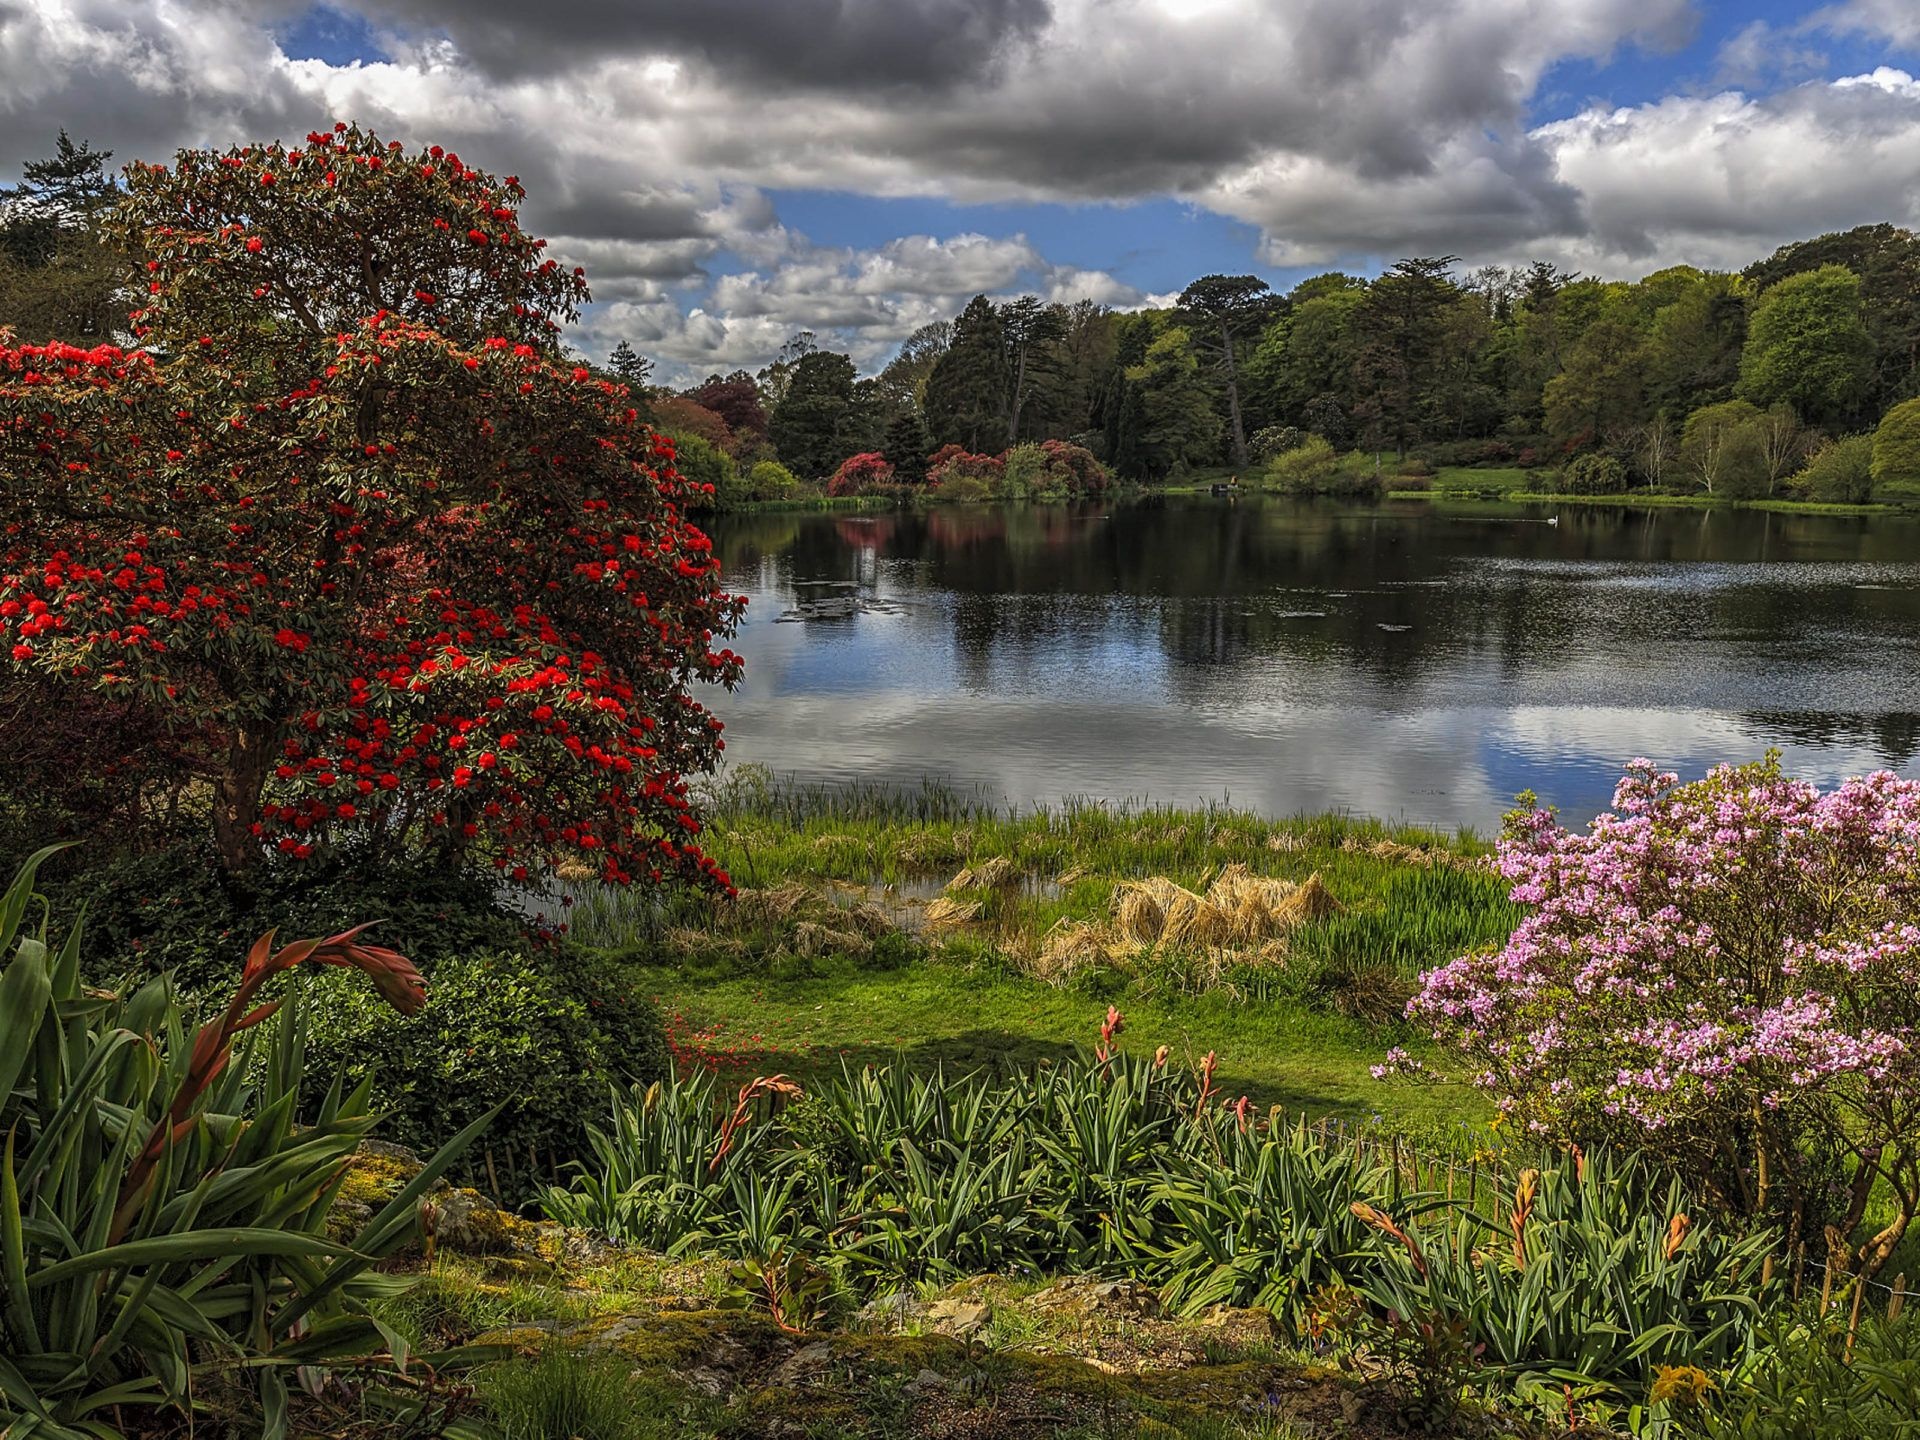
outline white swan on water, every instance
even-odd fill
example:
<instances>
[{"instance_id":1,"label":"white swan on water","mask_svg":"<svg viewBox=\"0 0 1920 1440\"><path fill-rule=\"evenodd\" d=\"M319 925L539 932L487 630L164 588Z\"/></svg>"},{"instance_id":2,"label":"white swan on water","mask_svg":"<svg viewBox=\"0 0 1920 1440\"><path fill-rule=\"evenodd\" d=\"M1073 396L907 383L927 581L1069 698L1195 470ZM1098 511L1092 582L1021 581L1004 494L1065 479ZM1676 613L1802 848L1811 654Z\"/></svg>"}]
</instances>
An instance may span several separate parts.
<instances>
[{"instance_id":1,"label":"white swan on water","mask_svg":"<svg viewBox=\"0 0 1920 1440\"><path fill-rule=\"evenodd\" d=\"M1560 518L1557 514L1547 519L1546 523L1551 526L1557 526Z\"/></svg>"}]
</instances>

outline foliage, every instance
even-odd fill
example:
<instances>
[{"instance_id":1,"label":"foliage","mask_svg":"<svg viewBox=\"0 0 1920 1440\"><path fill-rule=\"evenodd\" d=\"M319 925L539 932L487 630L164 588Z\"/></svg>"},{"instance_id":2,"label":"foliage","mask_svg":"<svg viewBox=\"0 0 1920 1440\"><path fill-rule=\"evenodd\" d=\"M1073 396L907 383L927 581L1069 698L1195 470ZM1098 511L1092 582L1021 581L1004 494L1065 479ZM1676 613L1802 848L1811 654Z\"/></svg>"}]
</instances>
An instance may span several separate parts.
<instances>
[{"instance_id":1,"label":"foliage","mask_svg":"<svg viewBox=\"0 0 1920 1440\"><path fill-rule=\"evenodd\" d=\"M1080 446L1050 439L1016 446L1000 457L1006 490L1009 495L1048 498L1101 492L1106 488L1110 478L1105 468L1091 452Z\"/></svg>"},{"instance_id":2,"label":"foliage","mask_svg":"<svg viewBox=\"0 0 1920 1440\"><path fill-rule=\"evenodd\" d=\"M1816 501L1846 503L1864 503L1874 498L1872 465L1874 441L1871 435L1852 435L1823 445L1812 453L1805 466L1790 482L1796 492Z\"/></svg>"},{"instance_id":3,"label":"foliage","mask_svg":"<svg viewBox=\"0 0 1920 1440\"><path fill-rule=\"evenodd\" d=\"M115 191L105 168L112 154L74 141L62 129L53 156L24 164L21 184L0 190L0 321L26 339L94 343L110 338L125 311L119 299L125 263L104 234L100 220Z\"/></svg>"},{"instance_id":4,"label":"foliage","mask_svg":"<svg viewBox=\"0 0 1920 1440\"><path fill-rule=\"evenodd\" d=\"M81 962L91 973L138 982L168 974L190 999L202 1001L226 992L235 979L234 949L247 936L276 926L295 933L322 931L345 912L378 919L384 939L428 968L449 955L526 946L535 940L524 920L501 903L493 876L442 866L429 856L405 853L378 856L351 849L305 862L276 858L263 863L239 882L223 874L205 843L182 842L144 854L125 855L53 877L43 870L43 888L65 909L88 914ZM68 871L57 861L48 870Z\"/></svg>"},{"instance_id":5,"label":"foliage","mask_svg":"<svg viewBox=\"0 0 1920 1440\"><path fill-rule=\"evenodd\" d=\"M948 444L932 454L927 460L927 484L949 500L967 501L988 499L998 493L1004 476L1004 461L990 455L970 453L957 444Z\"/></svg>"},{"instance_id":6,"label":"foliage","mask_svg":"<svg viewBox=\"0 0 1920 1440\"><path fill-rule=\"evenodd\" d=\"M1889 490L1897 488L1910 494L1920 488L1920 399L1910 399L1896 406L1887 413L1874 433L1871 467L1875 485Z\"/></svg>"},{"instance_id":7,"label":"foliage","mask_svg":"<svg viewBox=\"0 0 1920 1440\"><path fill-rule=\"evenodd\" d=\"M791 498L801 491L802 483L791 471L777 461L765 460L754 463L747 476L743 496L750 501L770 501Z\"/></svg>"},{"instance_id":8,"label":"foliage","mask_svg":"<svg viewBox=\"0 0 1920 1440\"><path fill-rule=\"evenodd\" d=\"M739 472L733 457L724 450L694 434L683 434L664 429L659 433L673 446L670 463L700 498L689 502L689 509L713 508L729 503L737 498L740 488Z\"/></svg>"},{"instance_id":9,"label":"foliage","mask_svg":"<svg viewBox=\"0 0 1920 1440\"><path fill-rule=\"evenodd\" d=\"M1842 265L1829 265L1783 280L1763 293L1753 308L1746 344L1742 353L1738 394L1763 408L1783 401L1812 423L1837 426L1856 420L1867 395L1872 371L1872 346L1863 312L1860 277Z\"/></svg>"},{"instance_id":10,"label":"foliage","mask_svg":"<svg viewBox=\"0 0 1920 1440\"><path fill-rule=\"evenodd\" d=\"M373 1124L366 1087L326 1089L314 1124L296 1124L306 1026L297 994L265 1001L265 986L304 963L360 970L396 1009L418 1011L425 998L418 975L401 955L360 941L358 930L273 951L270 935L253 945L233 998L188 1040L186 1018L163 980L150 982L125 999L82 986L78 926L59 943L27 922L40 852L21 871L0 906L0 1122L0 1419L10 1434L109 1440L123 1433L115 1413L158 1407L190 1411L221 1377L258 1387L261 1434L279 1440L288 1434L289 1381L300 1366L312 1385L358 1386L357 1375L378 1379L393 1340L365 1306L394 1287L370 1268L413 1236L421 1197L487 1120L467 1129L344 1244L328 1238L325 1219L350 1155ZM371 1388L362 1400L401 1423L409 1400Z\"/></svg>"},{"instance_id":11,"label":"foliage","mask_svg":"<svg viewBox=\"0 0 1920 1440\"><path fill-rule=\"evenodd\" d=\"M1229 455L1233 464L1244 468L1249 458L1240 393L1239 354L1281 306L1265 281L1250 275L1237 276L1209 275L1193 281L1182 291L1177 304L1199 344L1217 352L1216 363L1227 395Z\"/></svg>"},{"instance_id":12,"label":"foliage","mask_svg":"<svg viewBox=\"0 0 1920 1440\"><path fill-rule=\"evenodd\" d=\"M918 409L909 405L898 413L888 428L881 451L901 484L919 486L926 482L928 457L934 448L927 426Z\"/></svg>"},{"instance_id":13,"label":"foliage","mask_svg":"<svg viewBox=\"0 0 1920 1440\"><path fill-rule=\"evenodd\" d=\"M148 292L135 322L146 349L0 346L0 452L13 480L0 495L0 630L16 670L136 709L194 745L200 762L174 784L205 776L221 864L242 871L272 848L303 858L355 837L381 845L424 844L516 870L564 854L589 856L609 880L717 879L694 841L683 776L709 768L719 753L718 725L689 694L693 680L733 683L740 661L712 644L733 632L741 602L719 590L710 544L682 515L689 494L618 385L552 359L552 334L586 294L518 228L519 184L469 169L436 147L407 155L361 130L314 133L305 146L181 152L174 167L136 166L115 222Z\"/></svg>"},{"instance_id":14,"label":"foliage","mask_svg":"<svg viewBox=\"0 0 1920 1440\"><path fill-rule=\"evenodd\" d=\"M1857 1334L1851 1336L1843 1312L1810 1305L1776 1318L1766 1326L1753 1361L1735 1378L1711 1385L1696 1401L1676 1408L1683 1433L1718 1440L1876 1440L1920 1432L1920 1331L1908 1314L1891 1321L1868 1310Z\"/></svg>"},{"instance_id":15,"label":"foliage","mask_svg":"<svg viewBox=\"0 0 1920 1440\"><path fill-rule=\"evenodd\" d=\"M667 396L650 401L651 423L655 429L679 438L695 438L716 452L732 456L738 444L733 429L721 415L685 396ZM682 467L682 475L690 479L698 479Z\"/></svg>"},{"instance_id":16,"label":"foliage","mask_svg":"<svg viewBox=\"0 0 1920 1440\"><path fill-rule=\"evenodd\" d=\"M1678 454L1681 471L1710 495L1731 499L1752 498L1763 493L1767 485L1767 463L1762 429L1763 413L1743 399L1701 408L1686 418Z\"/></svg>"},{"instance_id":17,"label":"foliage","mask_svg":"<svg viewBox=\"0 0 1920 1440\"><path fill-rule=\"evenodd\" d=\"M1317 494L1332 477L1339 464L1339 458L1331 444L1319 436L1310 434L1295 447L1276 454L1267 462L1263 477L1266 487L1290 493Z\"/></svg>"},{"instance_id":18,"label":"foliage","mask_svg":"<svg viewBox=\"0 0 1920 1440\"><path fill-rule=\"evenodd\" d=\"M831 352L811 351L795 360L769 421L769 435L781 462L807 480L824 480L848 454L867 447L859 443L864 425L855 394L855 370L847 356Z\"/></svg>"},{"instance_id":19,"label":"foliage","mask_svg":"<svg viewBox=\"0 0 1920 1440\"><path fill-rule=\"evenodd\" d=\"M934 363L926 381L924 407L927 425L935 445L959 444L971 452L997 447L1004 441L1008 381L1005 339L998 310L985 296L975 296L955 320L950 341Z\"/></svg>"},{"instance_id":20,"label":"foliage","mask_svg":"<svg viewBox=\"0 0 1920 1440\"><path fill-rule=\"evenodd\" d=\"M1130 444L1146 477L1158 479L1207 462L1216 454L1223 427L1214 406L1212 386L1201 365L1189 330L1170 324L1147 345L1139 363L1126 367L1124 378L1138 412Z\"/></svg>"},{"instance_id":21,"label":"foliage","mask_svg":"<svg viewBox=\"0 0 1920 1440\"><path fill-rule=\"evenodd\" d=\"M768 431L769 419L759 387L752 377L743 371L735 371L725 376L711 375L699 386L684 393L686 398L713 414L729 429L735 443L730 449L737 456L765 439Z\"/></svg>"},{"instance_id":22,"label":"foliage","mask_svg":"<svg viewBox=\"0 0 1920 1440\"><path fill-rule=\"evenodd\" d=\"M382 1130L391 1140L429 1152L483 1114L498 1113L485 1142L504 1162L494 1166L504 1201L517 1204L536 1192L557 1166L584 1154L587 1120L603 1108L608 1085L648 1084L668 1071L667 1041L658 1014L632 981L604 961L570 947L545 955L482 951L447 955L428 967L429 999L421 1013L401 1019L387 1013L357 989L333 983L314 987L309 1051L319 1073L344 1075L349 1083L371 1081L373 1102L387 1117ZM466 1173L477 1182L483 1172L470 1162Z\"/></svg>"},{"instance_id":23,"label":"foliage","mask_svg":"<svg viewBox=\"0 0 1920 1440\"><path fill-rule=\"evenodd\" d=\"M1567 465L1561 474L1559 488L1574 494L1610 494L1624 492L1628 487L1627 469L1618 458L1609 454L1589 453L1577 457Z\"/></svg>"},{"instance_id":24,"label":"foliage","mask_svg":"<svg viewBox=\"0 0 1920 1440\"><path fill-rule=\"evenodd\" d=\"M993 1271L1119 1275L1156 1286L1175 1313L1198 1315L1220 1304L1267 1307L1298 1337L1323 1333L1322 1297L1343 1287L1377 1295L1376 1317L1440 1315L1500 1355L1500 1377L1519 1382L1536 1408L1553 1409L1564 1382L1618 1401L1651 1376L1652 1355L1714 1365L1744 1354L1764 1241L1728 1239L1684 1219L1681 1192L1648 1187L1637 1172L1590 1156L1585 1180L1550 1178L1535 1221L1489 1222L1436 1194L1407 1192L1388 1157L1255 1112L1213 1090L1211 1055L1193 1073L1112 1050L1125 1020L1110 1010L1096 1054L997 1080L911 1074L901 1066L848 1070L796 1100L785 1077L754 1079L729 1098L701 1076L617 1097L612 1129L594 1134L598 1163L546 1201L554 1217L676 1254L711 1253L787 1268L800 1259L860 1294Z\"/></svg>"},{"instance_id":25,"label":"foliage","mask_svg":"<svg viewBox=\"0 0 1920 1440\"><path fill-rule=\"evenodd\" d=\"M1677 1181L1662 1186L1635 1166L1590 1155L1520 1174L1504 1224L1456 1215L1389 1254L1392 1262L1360 1282L1360 1289L1391 1315L1452 1319L1503 1386L1548 1413L1571 1402L1575 1413L1646 1402L1662 1368L1680 1365L1722 1371L1744 1364L1754 1353L1763 1295L1762 1266L1773 1239L1767 1234L1733 1235L1688 1215L1688 1200Z\"/></svg>"},{"instance_id":26,"label":"foliage","mask_svg":"<svg viewBox=\"0 0 1920 1440\"><path fill-rule=\"evenodd\" d=\"M489 1366L476 1375L477 1387L486 1405L497 1440L664 1440L679 1433L669 1416L660 1413L659 1398L633 1379L633 1363L624 1356L553 1342L543 1345L534 1356Z\"/></svg>"},{"instance_id":27,"label":"foliage","mask_svg":"<svg viewBox=\"0 0 1920 1440\"><path fill-rule=\"evenodd\" d=\"M1547 810L1515 811L1498 855L1515 901L1536 907L1499 952L1467 955L1430 973L1409 1013L1459 1054L1474 1079L1527 1131L1583 1144L1606 1138L1638 1146L1711 1188L1730 1210L1782 1219L1790 1236L1825 1218L1835 1263L1877 1271L1904 1235L1920 1201L1920 927L1920 784L1882 772L1825 792L1784 777L1773 757L1762 765L1720 767L1690 785L1637 759L1618 784L1614 805L1583 833L1566 831ZM1830 1215L1808 1152L1832 1146L1851 1169L1839 1214ZM1877 1185L1890 1197L1892 1216L1855 1256L1848 1243Z\"/></svg>"},{"instance_id":28,"label":"foliage","mask_svg":"<svg viewBox=\"0 0 1920 1440\"><path fill-rule=\"evenodd\" d=\"M852 455L842 462L827 481L827 493L832 496L882 493L893 489L895 469L882 454L873 451Z\"/></svg>"}]
</instances>

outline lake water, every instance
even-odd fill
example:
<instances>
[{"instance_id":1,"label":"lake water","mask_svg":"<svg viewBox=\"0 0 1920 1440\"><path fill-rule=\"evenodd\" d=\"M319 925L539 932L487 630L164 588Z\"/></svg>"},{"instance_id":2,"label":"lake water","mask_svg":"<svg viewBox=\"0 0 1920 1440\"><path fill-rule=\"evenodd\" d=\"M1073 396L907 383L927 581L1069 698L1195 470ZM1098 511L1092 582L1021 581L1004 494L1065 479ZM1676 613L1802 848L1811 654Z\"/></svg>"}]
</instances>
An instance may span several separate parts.
<instances>
[{"instance_id":1,"label":"lake water","mask_svg":"<svg viewBox=\"0 0 1920 1440\"><path fill-rule=\"evenodd\" d=\"M789 513L717 517L711 527L728 585L752 597L738 649L748 658L745 686L712 702L728 727L729 757L810 779L910 782L935 774L1021 805L1077 797L1185 803L1222 800L1273 815L1332 809L1487 831L1526 787L1581 819L1607 804L1621 761L1644 754L1687 776L1779 746L1793 772L1824 782L1882 767L1920 776L1920 521L1687 510L1444 506L1414 499L1370 505L1198 496L1065 506L954 507L873 515Z\"/></svg>"}]
</instances>

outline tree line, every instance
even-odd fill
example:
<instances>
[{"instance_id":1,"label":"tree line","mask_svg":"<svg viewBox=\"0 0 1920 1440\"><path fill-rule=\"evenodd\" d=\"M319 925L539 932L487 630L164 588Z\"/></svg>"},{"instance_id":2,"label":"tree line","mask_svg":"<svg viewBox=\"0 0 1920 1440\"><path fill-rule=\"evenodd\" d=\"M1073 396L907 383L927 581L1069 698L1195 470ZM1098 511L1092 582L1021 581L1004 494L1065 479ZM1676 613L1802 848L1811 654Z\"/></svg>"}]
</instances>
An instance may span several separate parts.
<instances>
[{"instance_id":1,"label":"tree line","mask_svg":"<svg viewBox=\"0 0 1920 1440\"><path fill-rule=\"evenodd\" d=\"M925 482L934 455L986 461L1044 441L1069 443L1127 482L1154 482L1196 471L1266 465L1278 454L1309 475L1342 451L1401 462L1554 468L1570 489L1695 489L1732 498L1771 493L1796 474L1818 499L1865 500L1880 480L1920 484L1920 381L1920 235L1878 223L1791 244L1735 273L1674 265L1631 283L1582 276L1545 264L1463 270L1457 256L1403 258L1374 279L1331 271L1279 292L1254 275L1197 278L1170 308L1121 313L1093 303L974 297L956 317L919 328L880 372L863 378L851 358L800 332L758 373L737 370L680 390L653 386L650 362L622 340L603 369L646 398L655 424L675 438L683 464L727 498L772 498L834 478L852 459L906 487ZM115 192L101 153L62 134L53 157L27 165L22 183L0 194L0 320L22 337L92 341L114 332L119 268L100 245L98 217Z\"/></svg>"}]
</instances>

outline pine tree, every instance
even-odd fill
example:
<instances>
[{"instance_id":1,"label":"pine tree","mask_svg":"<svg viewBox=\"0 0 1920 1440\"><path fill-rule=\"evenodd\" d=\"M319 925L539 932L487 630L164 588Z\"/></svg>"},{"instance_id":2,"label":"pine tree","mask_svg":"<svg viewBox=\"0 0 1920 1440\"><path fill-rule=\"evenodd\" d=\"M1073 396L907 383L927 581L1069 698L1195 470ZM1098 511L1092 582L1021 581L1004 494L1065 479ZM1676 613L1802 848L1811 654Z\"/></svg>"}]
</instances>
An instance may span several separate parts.
<instances>
[{"instance_id":1,"label":"pine tree","mask_svg":"<svg viewBox=\"0 0 1920 1440\"><path fill-rule=\"evenodd\" d=\"M917 410L909 408L899 412L887 429L882 452L893 467L896 479L902 483L918 485L926 481L927 459L933 448L928 428Z\"/></svg>"},{"instance_id":2,"label":"pine tree","mask_svg":"<svg viewBox=\"0 0 1920 1440\"><path fill-rule=\"evenodd\" d=\"M1005 433L1007 400L1009 391L1004 337L998 311L985 296L975 296L956 321L951 344L936 363L927 381L925 415L935 445L958 443L973 451L997 446Z\"/></svg>"}]
</instances>

